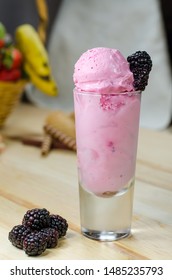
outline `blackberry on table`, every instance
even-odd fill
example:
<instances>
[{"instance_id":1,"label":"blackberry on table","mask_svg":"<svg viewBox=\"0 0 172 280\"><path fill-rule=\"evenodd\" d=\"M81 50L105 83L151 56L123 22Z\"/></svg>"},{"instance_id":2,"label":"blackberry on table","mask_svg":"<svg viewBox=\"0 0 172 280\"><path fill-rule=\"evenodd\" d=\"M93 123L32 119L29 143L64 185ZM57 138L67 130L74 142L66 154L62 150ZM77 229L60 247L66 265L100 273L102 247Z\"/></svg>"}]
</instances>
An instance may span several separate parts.
<instances>
[{"instance_id":1,"label":"blackberry on table","mask_svg":"<svg viewBox=\"0 0 172 280\"><path fill-rule=\"evenodd\" d=\"M31 233L31 229L23 225L17 225L12 228L12 229L9 233L8 238L11 243L16 247L20 249L23 249L23 242L27 235Z\"/></svg>"},{"instance_id":2,"label":"blackberry on table","mask_svg":"<svg viewBox=\"0 0 172 280\"><path fill-rule=\"evenodd\" d=\"M46 250L47 246L47 238L43 233L39 232L33 232L26 236L26 237L23 242L23 249L28 256L35 256L40 255Z\"/></svg>"},{"instance_id":3,"label":"blackberry on table","mask_svg":"<svg viewBox=\"0 0 172 280\"><path fill-rule=\"evenodd\" d=\"M50 216L50 227L55 229L57 230L59 234L59 238L60 238L66 235L67 230L68 228L68 224L66 220L67 219L65 219L59 215L55 215L53 214L51 215Z\"/></svg>"},{"instance_id":4,"label":"blackberry on table","mask_svg":"<svg viewBox=\"0 0 172 280\"><path fill-rule=\"evenodd\" d=\"M47 248L53 248L57 246L58 242L59 234L57 230L53 228L45 228L40 231L47 237Z\"/></svg>"},{"instance_id":5,"label":"blackberry on table","mask_svg":"<svg viewBox=\"0 0 172 280\"><path fill-rule=\"evenodd\" d=\"M44 208L40 209L39 208L35 208L27 211L23 218L22 224L26 226L27 227L29 227L34 230L39 230L46 227L49 227L50 219L49 215L49 211L48 210Z\"/></svg>"},{"instance_id":6,"label":"blackberry on table","mask_svg":"<svg viewBox=\"0 0 172 280\"><path fill-rule=\"evenodd\" d=\"M8 236L9 241L16 247L24 250L28 256L38 256L42 254L47 248L53 248L57 246L59 238L65 235L68 228L68 224L66 220L59 215L55 214L51 214L47 209L43 208L42 209L38 208L33 208L35 209L28 210L23 217L22 224L14 226L9 233Z\"/></svg>"},{"instance_id":7,"label":"blackberry on table","mask_svg":"<svg viewBox=\"0 0 172 280\"><path fill-rule=\"evenodd\" d=\"M147 85L148 84L149 74L152 68L152 61L150 55L145 51L138 51L133 54L127 57L127 60L129 64L131 72L132 72L134 77L134 81L133 85L135 89L135 90L139 90L143 91Z\"/></svg>"}]
</instances>

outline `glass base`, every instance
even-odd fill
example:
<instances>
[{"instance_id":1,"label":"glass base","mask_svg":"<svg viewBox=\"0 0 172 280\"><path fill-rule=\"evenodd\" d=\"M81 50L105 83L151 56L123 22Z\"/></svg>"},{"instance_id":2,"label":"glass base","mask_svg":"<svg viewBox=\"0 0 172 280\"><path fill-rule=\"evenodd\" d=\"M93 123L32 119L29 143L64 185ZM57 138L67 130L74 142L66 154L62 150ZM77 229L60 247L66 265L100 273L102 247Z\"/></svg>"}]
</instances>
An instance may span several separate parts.
<instances>
[{"instance_id":1,"label":"glass base","mask_svg":"<svg viewBox=\"0 0 172 280\"><path fill-rule=\"evenodd\" d=\"M81 185L79 186L80 200L80 209L81 227L81 231L83 235L89 238L101 241L114 241L129 236L131 231L131 224L133 203L134 179L129 182L122 191L114 193L113 195L107 196L98 196L90 192L87 192Z\"/></svg>"},{"instance_id":2,"label":"glass base","mask_svg":"<svg viewBox=\"0 0 172 280\"><path fill-rule=\"evenodd\" d=\"M104 231L93 231L86 229L82 227L81 230L82 234L87 237L95 240L102 241L115 241L130 236L130 229L129 229L124 232L112 232L108 231L110 232Z\"/></svg>"}]
</instances>

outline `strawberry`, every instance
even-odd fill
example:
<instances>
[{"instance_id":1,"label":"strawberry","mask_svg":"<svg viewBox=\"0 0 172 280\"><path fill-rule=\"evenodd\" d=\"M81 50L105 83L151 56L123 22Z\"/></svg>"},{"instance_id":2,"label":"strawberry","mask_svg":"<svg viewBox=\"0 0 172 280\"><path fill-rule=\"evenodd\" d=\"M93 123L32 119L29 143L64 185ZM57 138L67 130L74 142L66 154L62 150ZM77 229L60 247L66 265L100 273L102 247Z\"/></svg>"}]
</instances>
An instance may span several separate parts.
<instances>
[{"instance_id":1,"label":"strawberry","mask_svg":"<svg viewBox=\"0 0 172 280\"><path fill-rule=\"evenodd\" d=\"M22 64L23 58L21 52L17 49L13 47L9 48L7 48L3 53L3 59L2 63L6 69L13 69L20 68Z\"/></svg>"},{"instance_id":2,"label":"strawberry","mask_svg":"<svg viewBox=\"0 0 172 280\"><path fill-rule=\"evenodd\" d=\"M20 79L21 77L21 73L20 69L11 69L13 70L2 69L0 72L0 81L15 81Z\"/></svg>"},{"instance_id":3,"label":"strawberry","mask_svg":"<svg viewBox=\"0 0 172 280\"><path fill-rule=\"evenodd\" d=\"M4 39L0 39L0 49L4 47L5 46L5 42Z\"/></svg>"}]
</instances>

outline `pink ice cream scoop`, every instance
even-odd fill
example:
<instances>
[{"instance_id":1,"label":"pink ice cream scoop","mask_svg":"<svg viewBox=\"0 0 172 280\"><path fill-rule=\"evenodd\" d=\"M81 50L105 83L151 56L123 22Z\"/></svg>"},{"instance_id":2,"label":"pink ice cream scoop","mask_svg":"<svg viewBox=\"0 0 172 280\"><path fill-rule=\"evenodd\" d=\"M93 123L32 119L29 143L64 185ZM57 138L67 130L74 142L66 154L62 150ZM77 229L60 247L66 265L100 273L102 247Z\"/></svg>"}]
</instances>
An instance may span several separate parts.
<instances>
[{"instance_id":1,"label":"pink ice cream scoop","mask_svg":"<svg viewBox=\"0 0 172 280\"><path fill-rule=\"evenodd\" d=\"M73 78L74 80L75 86L78 90L87 92L94 92L106 94L115 92L120 93L134 91L133 84L134 81L133 74L130 70L129 65L127 61L118 50L115 49L99 47L100 48L94 48L89 50L82 54L82 55L76 63L75 66Z\"/></svg>"}]
</instances>

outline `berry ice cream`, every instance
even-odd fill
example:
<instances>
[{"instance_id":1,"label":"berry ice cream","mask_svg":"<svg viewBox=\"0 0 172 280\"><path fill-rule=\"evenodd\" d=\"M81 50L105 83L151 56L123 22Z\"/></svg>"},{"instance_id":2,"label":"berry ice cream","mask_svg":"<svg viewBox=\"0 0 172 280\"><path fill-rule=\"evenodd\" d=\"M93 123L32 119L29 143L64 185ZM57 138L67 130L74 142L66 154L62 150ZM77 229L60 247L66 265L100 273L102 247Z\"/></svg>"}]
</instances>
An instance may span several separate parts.
<instances>
[{"instance_id":1,"label":"berry ice cream","mask_svg":"<svg viewBox=\"0 0 172 280\"><path fill-rule=\"evenodd\" d=\"M129 92L134 90L133 85L134 80L132 71L130 71L129 64L119 51L115 49L105 48L95 48L90 50L89 50L82 55L75 65L74 76L74 82L77 89L83 91L95 92L104 94L113 93L122 93L127 91Z\"/></svg>"}]
</instances>

